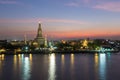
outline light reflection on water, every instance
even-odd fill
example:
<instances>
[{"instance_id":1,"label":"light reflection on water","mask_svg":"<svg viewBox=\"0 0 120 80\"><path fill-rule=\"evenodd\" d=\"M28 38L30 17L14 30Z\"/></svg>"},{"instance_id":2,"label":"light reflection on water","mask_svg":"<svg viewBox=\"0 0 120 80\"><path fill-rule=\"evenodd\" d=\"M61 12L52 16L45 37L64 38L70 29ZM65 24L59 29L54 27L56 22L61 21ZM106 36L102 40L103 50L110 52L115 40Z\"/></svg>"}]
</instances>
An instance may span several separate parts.
<instances>
[{"instance_id":1,"label":"light reflection on water","mask_svg":"<svg viewBox=\"0 0 120 80\"><path fill-rule=\"evenodd\" d=\"M64 54L62 54L61 57L62 67L64 67L65 59Z\"/></svg>"},{"instance_id":2,"label":"light reflection on water","mask_svg":"<svg viewBox=\"0 0 120 80\"><path fill-rule=\"evenodd\" d=\"M50 60L49 65L49 69L48 73L49 71L49 76L48 80L55 80L56 76L55 71L56 73L56 69L55 58L55 54L51 54L49 57Z\"/></svg>"},{"instance_id":3,"label":"light reflection on water","mask_svg":"<svg viewBox=\"0 0 120 80\"><path fill-rule=\"evenodd\" d=\"M31 71L32 59L32 54L26 54L28 55L22 54L17 54L19 55L14 55L13 59L14 65L14 69L13 67L14 71L14 74L15 76L18 68L23 71L20 71L21 73L22 78L21 76L22 80L29 80L31 75Z\"/></svg>"},{"instance_id":4,"label":"light reflection on water","mask_svg":"<svg viewBox=\"0 0 120 80\"><path fill-rule=\"evenodd\" d=\"M98 53L100 54L96 53L95 53L94 57L95 65L94 63L95 67L95 74L96 72L95 76L96 74L95 79L98 80L98 76L99 74L99 79L102 80L106 80L106 63L107 65L106 60L106 54L104 53Z\"/></svg>"},{"instance_id":5,"label":"light reflection on water","mask_svg":"<svg viewBox=\"0 0 120 80\"><path fill-rule=\"evenodd\" d=\"M63 53L61 56L61 66L62 64L61 68L62 76L61 74L61 79L63 80L65 78L63 77L64 75L65 63L65 55Z\"/></svg>"},{"instance_id":6,"label":"light reflection on water","mask_svg":"<svg viewBox=\"0 0 120 80\"><path fill-rule=\"evenodd\" d=\"M120 74L119 68L120 66L119 62L120 60L120 55L110 54L111 53L106 54L102 53L98 53L94 54L85 54L87 55L81 54L46 54L48 55L40 54L23 54L11 55L7 55L1 54L0 57L0 80L7 80L6 78L6 74L9 75L8 73L11 73L11 79L8 80L14 80L14 78L20 80L36 80L38 77L38 80L42 80L43 77L44 79L45 80L109 80L114 80L116 79L112 78L111 74L114 75L115 76L119 74ZM114 71L118 72L116 74ZM116 67L117 65L118 67L118 68ZM110 72L112 72L111 73L107 73ZM113 72L115 73L113 74L112 74ZM120 78L119 76L116 77L118 77ZM116 58L117 56L117 60ZM10 71L7 71L8 70Z\"/></svg>"},{"instance_id":7,"label":"light reflection on water","mask_svg":"<svg viewBox=\"0 0 120 80\"><path fill-rule=\"evenodd\" d=\"M100 60L99 65L99 69L100 79L102 80L106 80L106 54L105 53L101 53L99 57L100 57L99 60Z\"/></svg>"},{"instance_id":8,"label":"light reflection on water","mask_svg":"<svg viewBox=\"0 0 120 80\"><path fill-rule=\"evenodd\" d=\"M29 80L30 76L30 66L29 57L25 57L24 63L23 74L23 80Z\"/></svg>"},{"instance_id":9,"label":"light reflection on water","mask_svg":"<svg viewBox=\"0 0 120 80\"><path fill-rule=\"evenodd\" d=\"M74 67L74 54L71 54L71 66Z\"/></svg>"},{"instance_id":10,"label":"light reflection on water","mask_svg":"<svg viewBox=\"0 0 120 80\"><path fill-rule=\"evenodd\" d=\"M4 63L5 55L4 54L0 54L0 76L2 73L2 71Z\"/></svg>"},{"instance_id":11,"label":"light reflection on water","mask_svg":"<svg viewBox=\"0 0 120 80\"><path fill-rule=\"evenodd\" d=\"M95 61L94 59L95 63L95 68L99 67L98 66L99 61L98 60L99 58L98 53L95 53Z\"/></svg>"},{"instance_id":12,"label":"light reflection on water","mask_svg":"<svg viewBox=\"0 0 120 80\"><path fill-rule=\"evenodd\" d=\"M4 61L4 59L5 55L3 53L1 56L1 60Z\"/></svg>"},{"instance_id":13,"label":"light reflection on water","mask_svg":"<svg viewBox=\"0 0 120 80\"><path fill-rule=\"evenodd\" d=\"M95 53L94 58L95 64L94 62L95 70L95 74L96 72L95 76L95 80L98 80L98 74L97 76L98 70L98 68L99 64L98 66L99 61L99 57L98 53Z\"/></svg>"},{"instance_id":14,"label":"light reflection on water","mask_svg":"<svg viewBox=\"0 0 120 80\"><path fill-rule=\"evenodd\" d=\"M4 57L4 54L1 55L0 53L0 75L2 75L2 71L3 67L2 67L4 59L5 55Z\"/></svg>"},{"instance_id":15,"label":"light reflection on water","mask_svg":"<svg viewBox=\"0 0 120 80\"><path fill-rule=\"evenodd\" d=\"M70 68L71 72L71 77L70 77L72 80L76 78L72 77L74 76L74 71L75 73L74 68L74 55L73 52L70 56L71 63L70 61L71 65L71 70Z\"/></svg>"},{"instance_id":16,"label":"light reflection on water","mask_svg":"<svg viewBox=\"0 0 120 80\"><path fill-rule=\"evenodd\" d=\"M14 65L13 63L14 67L15 68L13 68L15 73L13 74L16 74L17 66L17 55L14 55L14 60L13 58Z\"/></svg>"}]
</instances>

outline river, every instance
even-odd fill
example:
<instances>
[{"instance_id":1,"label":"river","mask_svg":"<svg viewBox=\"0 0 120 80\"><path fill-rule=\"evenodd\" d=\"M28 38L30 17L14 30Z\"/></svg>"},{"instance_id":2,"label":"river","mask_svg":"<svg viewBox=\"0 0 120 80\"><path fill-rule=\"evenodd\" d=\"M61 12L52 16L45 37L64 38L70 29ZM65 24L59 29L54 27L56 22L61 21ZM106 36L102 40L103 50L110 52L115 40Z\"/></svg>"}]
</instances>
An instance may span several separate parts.
<instances>
[{"instance_id":1,"label":"river","mask_svg":"<svg viewBox=\"0 0 120 80\"><path fill-rule=\"evenodd\" d=\"M90 54L86 53L82 54L83 53L77 54L58 54L52 53L54 54L25 54L9 55L1 54L0 57L0 80L119 80L120 78L120 54L110 53L104 54L106 53L100 53Z\"/></svg>"}]
</instances>

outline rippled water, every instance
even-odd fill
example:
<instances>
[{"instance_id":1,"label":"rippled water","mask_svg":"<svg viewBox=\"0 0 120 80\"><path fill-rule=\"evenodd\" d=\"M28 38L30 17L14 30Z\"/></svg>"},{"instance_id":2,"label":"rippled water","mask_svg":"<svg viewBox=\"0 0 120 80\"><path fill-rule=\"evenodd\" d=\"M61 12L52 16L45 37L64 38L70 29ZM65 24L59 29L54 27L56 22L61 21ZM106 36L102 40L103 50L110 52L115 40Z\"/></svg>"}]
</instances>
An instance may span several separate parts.
<instances>
[{"instance_id":1,"label":"rippled water","mask_svg":"<svg viewBox=\"0 0 120 80\"><path fill-rule=\"evenodd\" d=\"M85 54L27 54L9 55L0 55L0 80L120 80L120 54L110 54L112 53L104 54L87 54L83 53Z\"/></svg>"}]
</instances>

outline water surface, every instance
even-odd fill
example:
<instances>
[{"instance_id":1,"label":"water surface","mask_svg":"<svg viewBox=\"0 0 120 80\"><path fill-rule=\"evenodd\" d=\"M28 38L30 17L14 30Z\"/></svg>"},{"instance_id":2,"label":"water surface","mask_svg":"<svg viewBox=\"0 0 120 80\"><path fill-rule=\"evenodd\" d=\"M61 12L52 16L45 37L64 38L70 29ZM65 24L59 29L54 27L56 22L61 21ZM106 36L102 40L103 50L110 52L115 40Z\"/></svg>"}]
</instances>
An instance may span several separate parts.
<instances>
[{"instance_id":1,"label":"water surface","mask_svg":"<svg viewBox=\"0 0 120 80\"><path fill-rule=\"evenodd\" d=\"M82 54L27 54L9 55L3 55L5 54L0 55L0 80L119 80L120 78L120 54L113 54L109 53L105 54L104 53L98 54L89 54L86 53Z\"/></svg>"}]
</instances>

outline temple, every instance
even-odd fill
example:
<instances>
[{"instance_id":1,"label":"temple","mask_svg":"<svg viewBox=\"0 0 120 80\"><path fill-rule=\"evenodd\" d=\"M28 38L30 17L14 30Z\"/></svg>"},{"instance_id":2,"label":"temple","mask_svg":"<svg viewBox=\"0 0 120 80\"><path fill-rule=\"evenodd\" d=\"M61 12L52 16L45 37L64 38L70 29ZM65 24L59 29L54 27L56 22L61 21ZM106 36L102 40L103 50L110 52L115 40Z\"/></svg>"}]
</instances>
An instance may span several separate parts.
<instances>
[{"instance_id":1,"label":"temple","mask_svg":"<svg viewBox=\"0 0 120 80\"><path fill-rule=\"evenodd\" d=\"M39 47L44 47L45 43L45 39L42 34L42 32L41 23L39 23L37 34L36 38L35 39L35 40L38 44Z\"/></svg>"}]
</instances>

